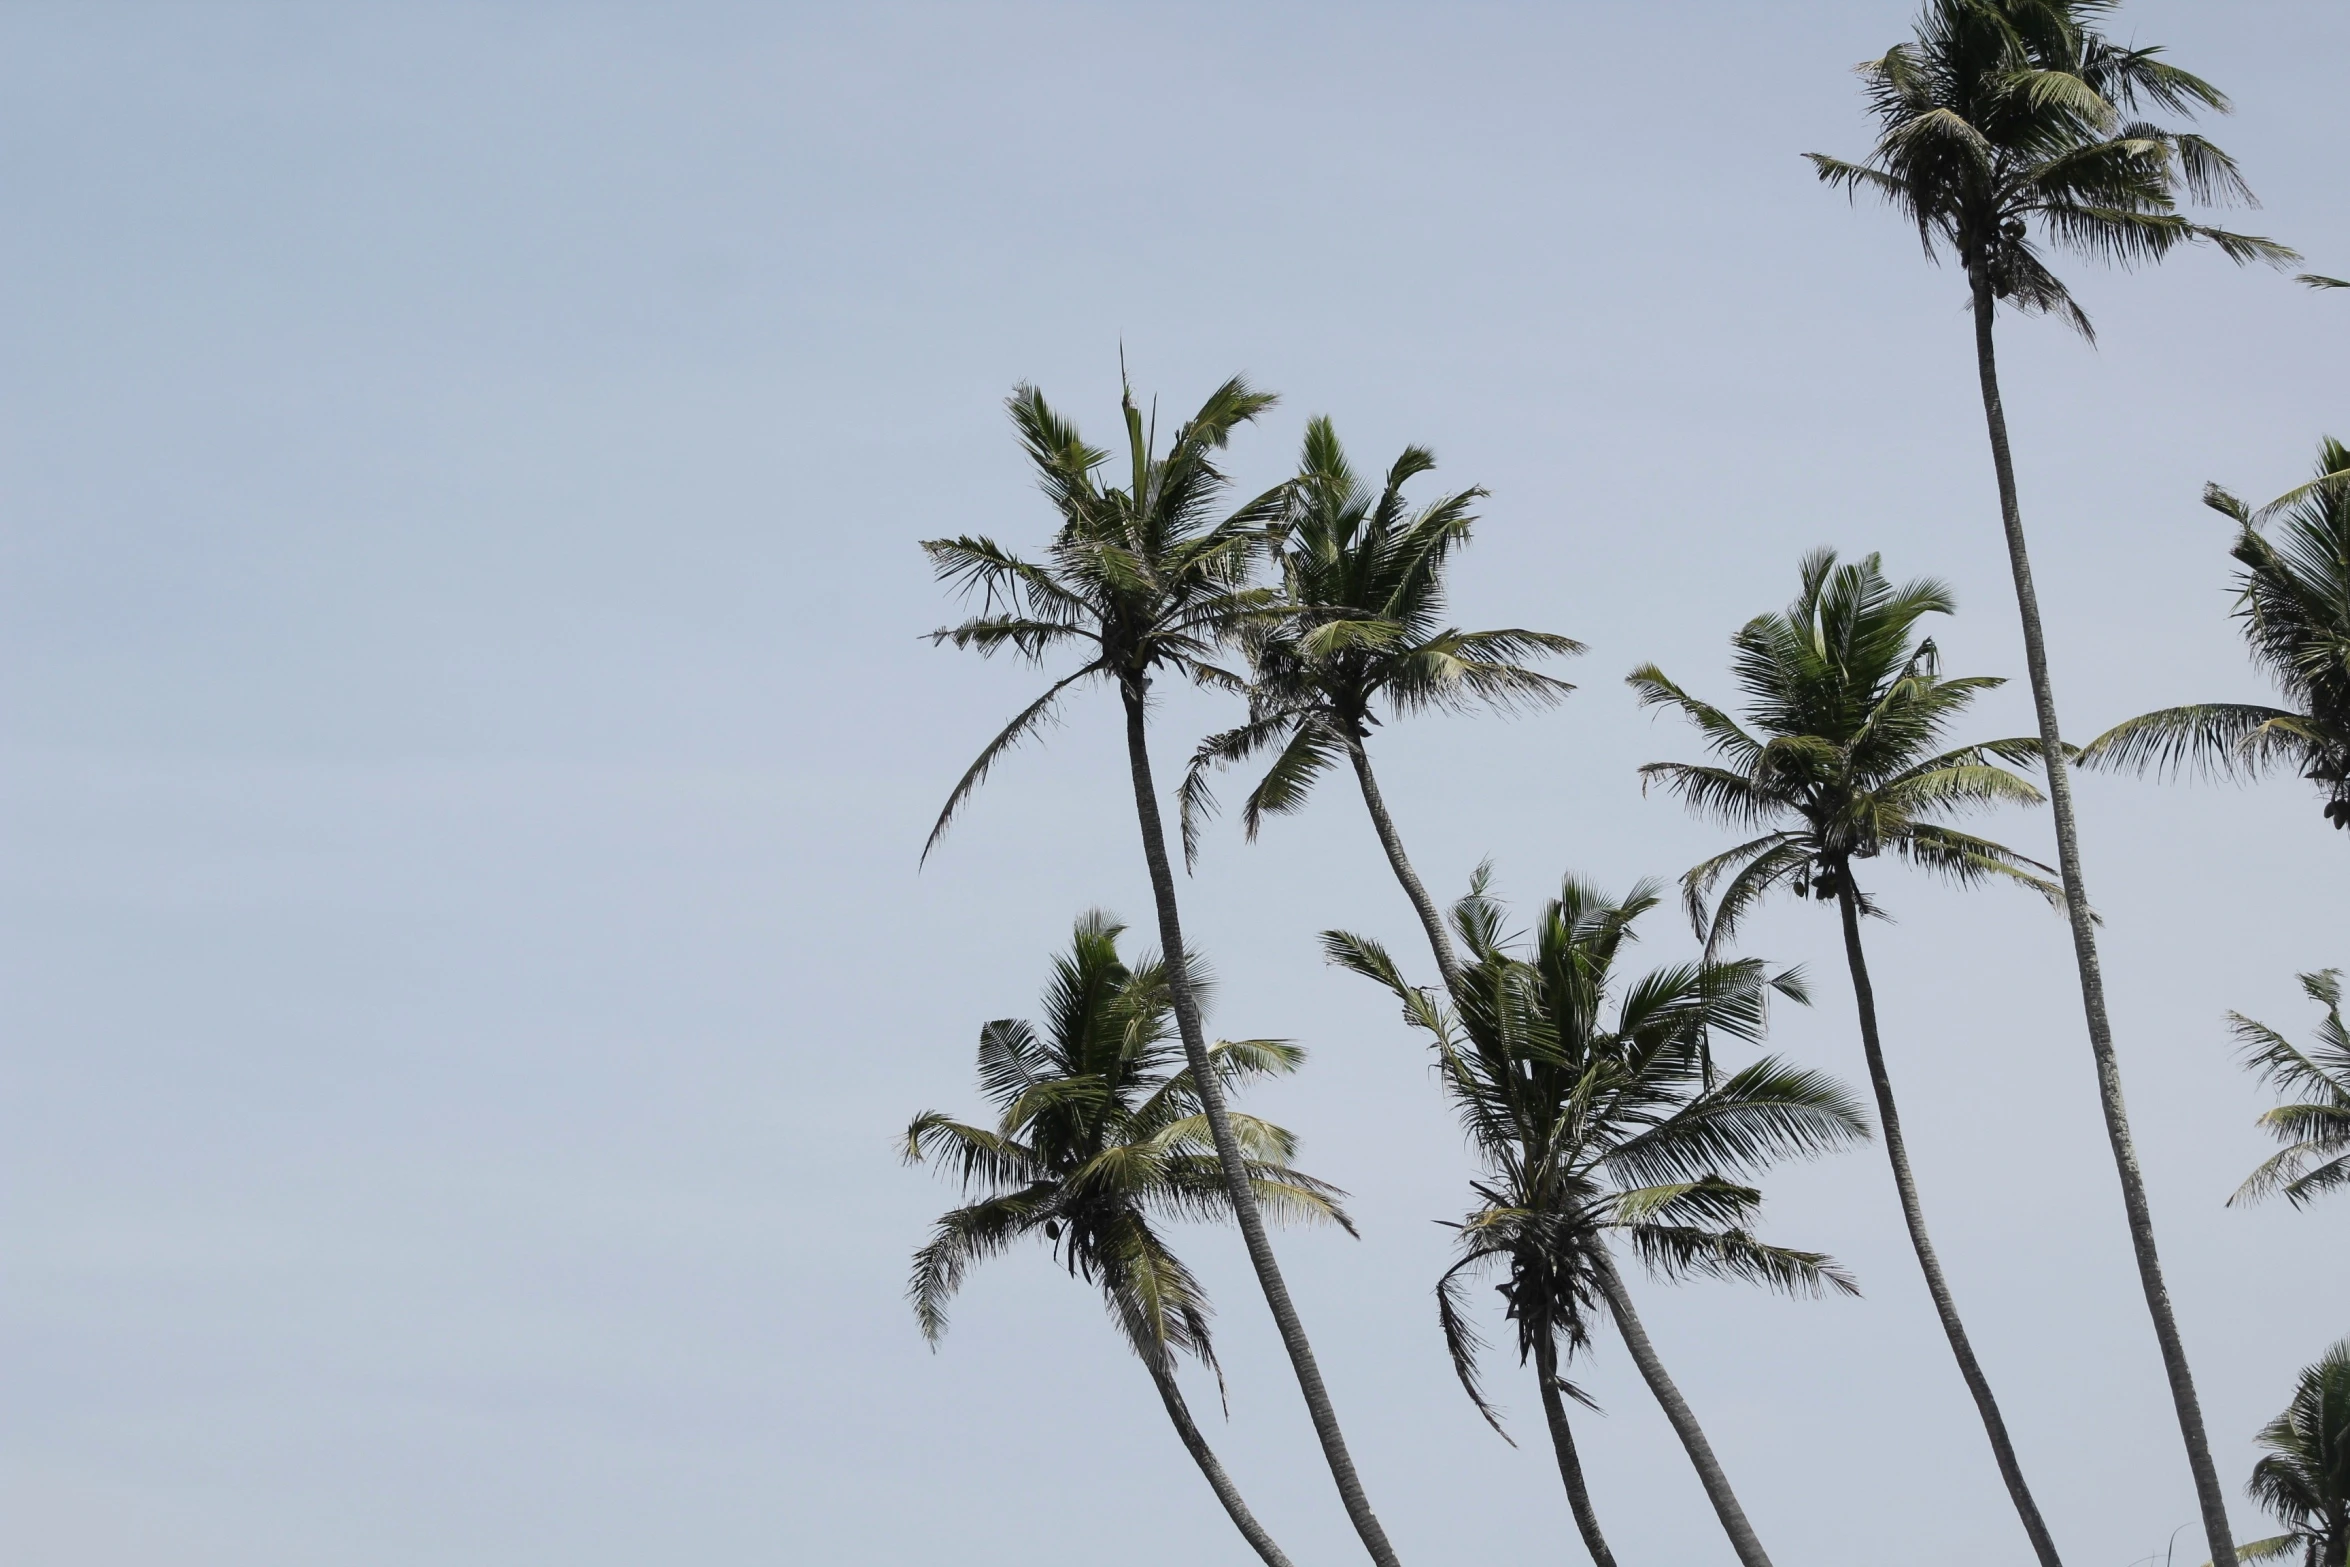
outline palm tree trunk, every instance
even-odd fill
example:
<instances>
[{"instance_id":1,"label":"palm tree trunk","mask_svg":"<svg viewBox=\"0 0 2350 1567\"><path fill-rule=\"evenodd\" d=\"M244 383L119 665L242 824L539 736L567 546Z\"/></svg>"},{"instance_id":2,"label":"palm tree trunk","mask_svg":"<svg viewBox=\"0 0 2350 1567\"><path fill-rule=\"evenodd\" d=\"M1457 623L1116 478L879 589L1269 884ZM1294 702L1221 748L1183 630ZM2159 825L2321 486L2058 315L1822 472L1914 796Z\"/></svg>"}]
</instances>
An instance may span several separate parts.
<instances>
[{"instance_id":1,"label":"palm tree trunk","mask_svg":"<svg viewBox=\"0 0 2350 1567\"><path fill-rule=\"evenodd\" d=\"M1743 1567L1771 1567L1770 1560L1754 1532L1702 1430L1658 1356L1635 1311L1623 1282L1605 1249L1593 1249L1595 1271L1632 1359L1681 1441Z\"/></svg>"},{"instance_id":2,"label":"palm tree trunk","mask_svg":"<svg viewBox=\"0 0 2350 1567\"><path fill-rule=\"evenodd\" d=\"M1146 1362L1163 1403L1183 1443L1240 1533L1269 1567L1293 1567L1286 1556L1256 1520L1193 1421L1172 1371L1163 1358L1156 1362Z\"/></svg>"},{"instance_id":3,"label":"palm tree trunk","mask_svg":"<svg viewBox=\"0 0 2350 1567\"><path fill-rule=\"evenodd\" d=\"M1558 1383L1556 1346L1547 1333L1538 1334L1534 1348L1544 1410L1571 1512L1595 1567L1617 1567L1591 1503Z\"/></svg>"},{"instance_id":4,"label":"palm tree trunk","mask_svg":"<svg viewBox=\"0 0 2350 1567\"><path fill-rule=\"evenodd\" d=\"M2057 1550L2027 1485L1990 1386L1975 1357L1927 1231L1882 1050L1872 986L1861 941L1856 894L1848 868L1843 868L1838 887L1838 902L1866 1059L1884 1140L1909 1237L1954 1358L1973 1397L2010 1497L2042 1567L2062 1567Z\"/></svg>"},{"instance_id":5,"label":"palm tree trunk","mask_svg":"<svg viewBox=\"0 0 2350 1567\"><path fill-rule=\"evenodd\" d=\"M2018 604L2057 841L2059 865L2105 1125L2114 1158L2142 1288L2155 1329L2198 1498L2213 1567L2238 1567L2225 1505L2193 1379L2161 1269L2148 1200L2128 1120L2106 1006L2092 915L2082 876L2072 793L2049 673L2044 636L2021 519L2007 429L1997 379L1993 334L1996 301L1980 265L1970 270L1979 379L2000 497L2003 527Z\"/></svg>"},{"instance_id":6,"label":"palm tree trunk","mask_svg":"<svg viewBox=\"0 0 2350 1567\"><path fill-rule=\"evenodd\" d=\"M1313 1424L1346 1511L1377 1567L1399 1567L1399 1562L1362 1488L1309 1342L1274 1255L1208 1054L1188 967L1172 876L1147 745L1147 676L1121 677L1131 775L1143 844L1155 901L1163 962L1180 1036L1211 1133L1245 1247L1292 1365Z\"/></svg>"},{"instance_id":7,"label":"palm tree trunk","mask_svg":"<svg viewBox=\"0 0 2350 1567\"><path fill-rule=\"evenodd\" d=\"M1347 748L1372 822L1394 873L1415 908L1427 934L1437 966L1449 993L1458 992L1462 972L1440 913L1408 859L1395 826L1387 810L1360 736L1349 729L1346 734Z\"/></svg>"}]
</instances>

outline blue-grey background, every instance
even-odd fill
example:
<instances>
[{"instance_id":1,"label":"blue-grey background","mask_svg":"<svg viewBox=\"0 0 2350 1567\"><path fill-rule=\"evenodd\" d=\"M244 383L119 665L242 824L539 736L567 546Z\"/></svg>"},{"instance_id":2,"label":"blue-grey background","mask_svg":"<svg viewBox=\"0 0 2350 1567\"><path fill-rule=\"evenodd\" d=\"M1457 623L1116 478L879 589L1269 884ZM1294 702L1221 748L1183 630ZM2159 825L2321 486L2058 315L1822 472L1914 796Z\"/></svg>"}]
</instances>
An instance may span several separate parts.
<instances>
[{"instance_id":1,"label":"blue-grey background","mask_svg":"<svg viewBox=\"0 0 2350 1567\"><path fill-rule=\"evenodd\" d=\"M890 1145L916 1108L975 1109L968 1052L982 1019L1026 1012L1075 913L1147 908L1108 697L1005 767L924 872L915 853L946 786L1037 679L917 642L949 614L912 541L965 528L1032 545L1048 528L999 411L1021 377L1106 433L1120 352L1171 415L1241 368L1286 399L1232 454L1251 485L1281 474L1308 413L1331 412L1367 467L1414 439L1494 495L1457 580L1462 620L1564 629L1592 645L1558 714L1391 727L1376 750L1408 840L1440 893L1488 854L1522 905L1572 866L1615 886L1677 871L1721 841L1633 778L1693 738L1635 711L1619 677L1643 659L1723 693L1726 633L1791 594L1797 554L1825 542L1957 585L1948 667L2021 676L1959 287L1894 220L1818 189L1798 153L1866 149L1851 65L1904 35L1902 4L1780 6L13 6L0 16L0 659L6 970L0 1113L0 1517L22 1567L895 1562L1167 1564L1243 1557L1090 1294L1031 1253L983 1269L934 1355L901 1304L905 1256L952 1194ZM1962 1303L2069 1560L2125 1567L2194 1514L2101 1136L2062 926L2025 895L1948 893L1886 874L1874 955L1921 1180ZM1293 1233L1281 1245L1373 1496L1409 1562L1575 1555L1528 1380L1497 1362L1519 1449L1486 1431L1449 1380L1427 1293L1466 1195L1463 1151L1393 1006L1316 958L1321 927L1414 934L1347 789L1249 847L1221 829L1185 893L1228 1028L1306 1041L1308 1072L1258 1099L1355 1198L1364 1238ZM2339 836L2306 790L2088 781L2082 807L2125 1066L2174 1291L2231 1491L2296 1371L2350 1326L2349 1208L2222 1210L2263 1147L2222 1013L2308 1030L2295 971L2350 961ZM2350 302L2195 254L2139 277L2074 268L2103 346L2028 322L2004 329L2008 390L2064 709L2076 734L2165 701L2262 695L2225 617L2226 525L2196 503L2206 478L2264 498L2302 477L2321 431L2345 432ZM2025 1557L1870 1151L1775 1179L1770 1233L1847 1259L1866 1300L1788 1304L1719 1284L1645 1290L1652 1329L1782 1562L1971 1564ZM2340 6L2140 0L2117 23L2230 89L2242 111L2218 129L2268 202L2245 222L2350 273ZM1184 1242L1218 1291L1233 1407L1210 1435L1301 1564L1355 1552L1230 1234ZM1627 1561L1728 1561L1682 1456L1618 1352L1602 1347L1585 1441L1599 1507ZM1794 907L1755 925L1754 950L1813 967L1821 1004L1779 1014L1779 1048L1859 1078L1832 920ZM1162 768L1229 709L1187 696L1162 709ZM2020 685L1985 703L1975 734L2026 728ZM1690 944L1661 912L1645 949L1661 962ZM1997 825L2045 854L2042 820Z\"/></svg>"}]
</instances>

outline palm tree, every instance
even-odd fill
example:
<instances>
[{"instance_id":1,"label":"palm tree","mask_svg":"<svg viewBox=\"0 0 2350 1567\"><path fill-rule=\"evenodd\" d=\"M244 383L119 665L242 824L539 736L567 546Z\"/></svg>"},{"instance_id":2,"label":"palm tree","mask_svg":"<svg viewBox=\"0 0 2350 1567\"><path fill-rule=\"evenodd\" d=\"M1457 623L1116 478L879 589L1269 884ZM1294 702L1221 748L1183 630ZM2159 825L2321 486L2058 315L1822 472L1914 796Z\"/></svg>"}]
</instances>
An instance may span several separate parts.
<instances>
[{"instance_id":1,"label":"palm tree","mask_svg":"<svg viewBox=\"0 0 2350 1567\"><path fill-rule=\"evenodd\" d=\"M1522 1362L1531 1359L1575 1523L1597 1567L1614 1567L1585 1485L1564 1405L1560 1363L1588 1345L1592 1322L1609 1315L1686 1449L1744 1567L1769 1563L1702 1430L1650 1342L1610 1254L1617 1237L1654 1273L1669 1278L1711 1273L1797 1293L1856 1290L1828 1257L1763 1243L1750 1229L1762 1194L1737 1178L1784 1156L1816 1154L1866 1137L1865 1118L1839 1084L1766 1058L1717 1080L1708 1042L1712 1036L1759 1039L1768 991L1803 999L1799 975L1767 976L1758 960L1681 964L1620 984L1614 966L1636 920L1659 900L1648 883L1618 902L1571 877L1541 913L1530 954L1508 949L1481 873L1452 921L1471 960L1445 1004L1410 983L1378 942L1334 930L1323 938L1332 961L1386 985L1437 1046L1440 1077L1480 1158L1476 1206L1459 1225L1459 1257L1438 1284L1439 1317L1456 1371L1473 1402L1500 1429L1478 1383L1476 1336L1461 1292L1468 1277L1497 1268Z\"/></svg>"},{"instance_id":2,"label":"palm tree","mask_svg":"<svg viewBox=\"0 0 2350 1567\"><path fill-rule=\"evenodd\" d=\"M1643 706L1678 708L1703 732L1720 765L1659 762L1641 768L1644 783L1661 783L1694 809L1741 830L1768 830L1693 868L1683 879L1687 908L1710 956L1730 939L1743 915L1774 889L1837 903L1877 1114L1909 1237L1947 1340L1979 1413L2011 1499L2043 1567L2058 1567L2056 1548L2027 1485L1992 1389L1975 1356L1928 1232L1882 1047L1859 919L1879 911L1857 882L1853 863L1887 853L1965 886L1997 879L2021 882L2060 902L2060 889L2033 872L2048 869L1995 842L1956 831L1936 818L2007 803L2038 803L2042 796L2027 781L1995 764L2033 755L2031 742L2016 740L1941 749L1945 730L1995 678L1943 678L1933 642L1912 639L1919 620L1955 609L1949 589L1929 579L1892 587L1875 556L1839 566L1833 551L1819 550L1801 563L1802 592L1784 614L1759 616L1734 635L1734 677L1745 696L1745 724L1687 693L1651 664L1628 677Z\"/></svg>"},{"instance_id":3,"label":"palm tree","mask_svg":"<svg viewBox=\"0 0 2350 1567\"><path fill-rule=\"evenodd\" d=\"M2216 484L2206 489L2206 502L2239 523L2231 555L2239 564L2236 613L2248 648L2292 706L2288 708L2238 703L2208 703L2164 709L2125 721L2082 749L2081 765L2175 772L2189 766L2220 775L2250 777L2284 766L2296 769L2325 795L2324 816L2338 828L2350 829L2350 449L2330 437L2321 443L2315 478L2255 512ZM2262 523L2281 514L2286 520L2274 542L2262 530Z\"/></svg>"},{"instance_id":4,"label":"palm tree","mask_svg":"<svg viewBox=\"0 0 2350 1567\"><path fill-rule=\"evenodd\" d=\"M1342 754L1349 762L1390 866L1414 906L1448 987L1461 972L1441 916L1406 853L1373 771L1365 743L1383 705L1390 716L1482 706L1502 710L1555 703L1573 686L1525 667L1524 659L1580 653L1582 645L1564 636L1512 628L1468 633L1445 624L1445 573L1453 551L1467 542L1482 489L1473 487L1410 510L1401 496L1405 483L1436 466L1426 447L1406 447L1376 493L1358 479L1328 418L1311 420L1277 544L1285 616L1251 625L1243 639L1252 667L1248 721L1202 741L1183 785L1183 823L1187 860L1193 854L1200 825L1214 807L1207 773L1277 748L1277 757L1246 800L1242 821L1252 842L1266 814L1298 811L1321 774Z\"/></svg>"},{"instance_id":5,"label":"palm tree","mask_svg":"<svg viewBox=\"0 0 2350 1567\"><path fill-rule=\"evenodd\" d=\"M1029 1236L1041 1236L1070 1273L1096 1285L1125 1339L1149 1372L1169 1418L1233 1522L1269 1567L1290 1565L1250 1511L1195 1425L1175 1377L1176 1358L1186 1353L1215 1368L1205 1292L1157 1229L1155 1220L1229 1216L1231 1205L1191 1069L1172 1040L1166 966L1148 960L1130 970L1118 955L1121 926L1097 911L1080 919L1043 1000L1045 1027L1003 1018L981 1028L977 1056L980 1085L999 1116L992 1130L926 1111L910 1124L902 1150L908 1163L932 1159L958 1175L970 1200L941 1217L933 1239L916 1254L909 1294L922 1330L934 1344L945 1330L945 1306L973 1265ZM1350 1225L1331 1187L1290 1167L1296 1140L1279 1127L1245 1115L1231 1117L1259 1205L1278 1214ZM1303 1052L1285 1040L1219 1042L1210 1050L1210 1076L1226 1087L1296 1069Z\"/></svg>"},{"instance_id":6,"label":"palm tree","mask_svg":"<svg viewBox=\"0 0 2350 1567\"><path fill-rule=\"evenodd\" d=\"M2302 1371L2293 1401L2256 1439L2268 1452L2256 1462L2247 1490L2288 1529L2281 1535L2235 1547L2239 1557L2269 1561L2299 1556L2301 1567L2350 1567L2350 1338L2336 1344L2317 1362Z\"/></svg>"},{"instance_id":7,"label":"palm tree","mask_svg":"<svg viewBox=\"0 0 2350 1567\"><path fill-rule=\"evenodd\" d=\"M2350 1036L2342 1017L2341 970L2329 969L2298 976L2305 994L2326 1010L2311 1050L2303 1052L2267 1026L2232 1011L2228 1018L2250 1068L2280 1094L2306 1095L2302 1102L2283 1104L2261 1115L2259 1124L2284 1147L2256 1170L2229 1200L2231 1205L2281 1193L2297 1208L2323 1192L2350 1185Z\"/></svg>"},{"instance_id":8,"label":"palm tree","mask_svg":"<svg viewBox=\"0 0 2350 1567\"><path fill-rule=\"evenodd\" d=\"M1248 582L1268 525L1280 512L1287 486L1279 487L1220 517L1215 514L1229 483L1215 461L1236 428L1253 420L1275 400L1235 377L1216 389L1160 452L1129 390L1122 397L1130 482L1122 489L1102 481L1110 453L1093 447L1032 386L1019 386L1009 400L1013 422L1061 525L1041 562L1031 562L978 535L936 539L922 545L940 579L983 600L980 613L932 638L986 654L1007 650L1034 664L1071 649L1083 660L1013 718L981 752L952 790L924 849L934 848L957 810L1005 753L1046 724L1070 689L1098 678L1114 683L1122 700L1134 804L1152 888L1172 1010L1249 1258L1283 1342L1342 1502L1377 1567L1399 1564L1364 1493L1311 1347L1270 1245L1248 1175L1247 1158L1211 1071L1189 968L1148 748L1147 711L1152 681L1164 669L1202 684L1238 687L1238 679L1209 661L1217 645L1248 621L1274 612L1273 594Z\"/></svg>"},{"instance_id":9,"label":"palm tree","mask_svg":"<svg viewBox=\"0 0 2350 1567\"><path fill-rule=\"evenodd\" d=\"M2167 1373L2208 1539L2220 1567L2234 1567L2224 1505L2190 1370L2162 1275L2149 1207L2128 1122L2080 859L2070 783L2022 520L1994 353L1994 318L2001 303L2027 314L2056 313L2087 336L2090 322L2035 246L2034 233L2075 252L2128 265L2158 261L2183 244L2209 243L2235 261L2288 261L2294 253L2271 241L2192 221L2179 202L2251 201L2249 190L2229 157L2202 136L2133 118L2143 104L2176 113L2229 107L2218 88L2164 61L2156 48L2119 46L2097 30L2111 0L1926 0L1912 40L1861 67L1880 136L1865 164L1810 154L1825 183L1882 198L1914 223L1929 257L1946 252L1958 260L1969 284L1978 374L2058 844L2058 860L2103 1112L2142 1285Z\"/></svg>"}]
</instances>

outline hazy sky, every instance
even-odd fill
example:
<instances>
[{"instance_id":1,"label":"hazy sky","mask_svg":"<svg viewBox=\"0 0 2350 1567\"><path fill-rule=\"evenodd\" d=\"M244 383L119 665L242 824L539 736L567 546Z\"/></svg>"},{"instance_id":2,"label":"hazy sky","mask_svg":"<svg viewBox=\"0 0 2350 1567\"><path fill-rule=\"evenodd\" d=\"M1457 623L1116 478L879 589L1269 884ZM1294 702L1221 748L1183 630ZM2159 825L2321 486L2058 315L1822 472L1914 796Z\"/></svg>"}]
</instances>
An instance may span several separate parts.
<instances>
[{"instance_id":1,"label":"hazy sky","mask_svg":"<svg viewBox=\"0 0 2350 1567\"><path fill-rule=\"evenodd\" d=\"M1462 621L1558 628L1590 643L1570 704L1536 720L1412 722L1376 739L1393 808L1440 897L1485 856L1524 909L1573 868L1620 889L1720 846L1632 773L1695 742L1636 710L1620 676L1644 659L1724 695L1727 633L1791 596L1798 554L1823 542L1954 583L1962 613L1934 630L1952 671L2021 675L1959 285L1894 220L1819 189L1799 153L1867 147L1851 65L1904 35L1904 4L1783 6L12 6L0 15L0 453L6 1040L0 1084L0 1518L21 1567L1238 1562L1244 1556L1090 1292L1024 1251L979 1272L934 1355L902 1303L906 1256L954 1193L891 1147L915 1109L977 1110L970 1049L983 1019L1025 1014L1080 910L1148 911L1109 697L1003 768L925 871L915 854L947 785L1039 678L918 642L951 613L912 543L967 528L1029 546L1050 527L1001 416L1011 383L1032 378L1097 435L1114 421L1118 351L1170 417L1239 369L1285 398L1232 452L1245 483L1279 477L1309 413L1330 412L1366 467L1417 440L1493 497L1456 580ZM1884 869L1873 951L1920 1180L1959 1298L2069 1562L2126 1567L2195 1516L2100 1129L2063 926L2024 894L1944 892ZM1228 1031L1299 1038L1312 1064L1252 1103L1304 1135L1303 1164L1351 1190L1364 1235L1279 1238L1373 1498L1408 1563L1578 1559L1527 1374L1496 1358L1516 1450L1487 1431L1450 1380L1428 1294L1467 1196L1464 1151L1393 1004L1316 956L1324 926L1415 936L1348 789L1246 845L1227 823L1184 890ZM2126 1075L2176 1299L2231 1494L2296 1372L2350 1325L2350 1207L2222 1209L2264 1147L2222 1024L2230 1007L2307 1034L2295 972L2350 961L2342 856L2310 790L2085 782L2081 807ZM2196 254L2145 276L2073 268L2103 346L2030 322L2004 328L2007 388L2064 710L2076 735L2175 700L2264 695L2226 619L2227 526L2196 503L2207 478L2262 498L2297 482L2343 404L2350 301ZM1724 1285L1638 1286L1654 1334L1780 1562L1959 1567L2026 1557L1869 1150L1773 1178L1768 1233L1845 1259L1867 1298L1790 1304ZM2341 5L2140 0L2117 23L2236 95L2219 135L2268 202L2242 221L2350 274ZM1359 1560L1231 1234L1197 1229L1182 1244L1217 1292L1232 1411L1209 1435L1300 1567ZM1577 1373L1608 1411L1583 1423L1596 1503L1627 1563L1730 1560L1680 1451L1616 1347ZM1776 1049L1861 1080L1832 919L1785 907L1753 925L1752 950L1812 967L1820 1004L1777 1014ZM1159 715L1164 770L1230 708L1182 697ZM2028 728L2020 684L1984 703L1975 735ZM1661 963L1692 944L1660 911L1641 951ZM2043 819L1996 830L2047 855Z\"/></svg>"}]
</instances>

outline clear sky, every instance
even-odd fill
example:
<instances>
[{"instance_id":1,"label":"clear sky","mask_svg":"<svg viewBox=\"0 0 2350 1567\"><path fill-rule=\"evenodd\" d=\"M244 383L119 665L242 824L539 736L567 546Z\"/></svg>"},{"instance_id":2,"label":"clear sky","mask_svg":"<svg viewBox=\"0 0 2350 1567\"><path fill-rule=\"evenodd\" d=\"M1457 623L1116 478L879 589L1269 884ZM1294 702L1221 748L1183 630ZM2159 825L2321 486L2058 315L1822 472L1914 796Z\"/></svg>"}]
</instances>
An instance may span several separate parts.
<instances>
[{"instance_id":1,"label":"clear sky","mask_svg":"<svg viewBox=\"0 0 2350 1567\"><path fill-rule=\"evenodd\" d=\"M2021 675L1959 286L1892 218L1819 189L1798 154L1867 147L1851 65L1904 36L1903 4L1780 6L13 6L0 16L0 722L6 983L0 998L0 1517L22 1567L1224 1562L1244 1559L1091 1294L1028 1252L983 1269L934 1355L902 1303L906 1256L953 1193L891 1149L915 1109L976 1110L970 1049L983 1019L1027 1013L1075 914L1148 909L1108 697L1005 766L924 871L915 854L947 785L1038 680L917 641L950 614L913 541L966 528L1030 546L1048 531L1000 409L1031 378L1097 434L1114 421L1118 350L1168 417L1242 369L1285 399L1232 453L1246 483L1278 478L1310 413L1329 412L1366 466L1417 440L1493 497L1456 580L1462 621L1557 628L1591 644L1554 715L1390 726L1374 743L1400 823L1440 897L1487 855L1521 907L1575 868L1613 886L1676 873L1721 842L1633 776L1693 737L1636 711L1620 676L1642 660L1724 694L1727 633L1791 596L1799 553L1823 542L1954 583L1962 612L1935 631L1951 671ZM1952 1279L2068 1561L2126 1567L2195 1516L2098 1121L2063 926L2026 895L1945 892L1885 871L1874 955L1919 1174ZM1304 1165L1350 1189L1364 1234L1279 1240L1372 1495L1409 1563L1575 1557L1529 1378L1496 1363L1516 1450L1484 1428L1449 1378L1428 1293L1467 1195L1465 1154L1394 1006L1318 960L1315 933L1344 923L1412 948L1413 924L1346 789L1249 845L1219 829L1184 895L1230 1031L1299 1038L1311 1065L1252 1103L1302 1133ZM2231 1493L2296 1371L2350 1325L2350 1208L2222 1210L2264 1148L2222 1025L2231 1007L2305 1034L2295 972L2350 961L2343 855L2310 790L2085 782L2081 809L2125 1069L2177 1302ZM2227 527L2196 502L2207 478L2263 498L2302 478L2321 432L2349 433L2350 301L2194 254L2147 275L2072 268L2102 346L2029 322L2004 328L2008 394L2064 710L2077 736L2161 703L2264 695L2226 620ZM1640 1288L1653 1331L1780 1562L1961 1567L2025 1554L1909 1258L1873 1149L1774 1178L1768 1233L1845 1259L1867 1298L1787 1304L1724 1285ZM2215 127L2268 203L2240 221L2350 275L2341 5L2137 0L2117 25L2229 89L2241 112ZM1183 1244L1217 1292L1232 1414L1208 1433L1300 1566L1358 1559L1231 1234L1197 1229ZM1616 1348L1577 1373L1608 1411L1584 1423L1596 1502L1626 1561L1727 1562L1684 1459ZM1777 1014L1776 1049L1860 1080L1832 920L1788 907L1753 925L1752 950L1812 967L1820 1004ZM1187 697L1160 711L1163 769L1230 709ZM1984 703L1975 734L2027 729L2021 682ZM1692 944L1661 912L1642 950L1661 963ZM2045 856L2043 819L1996 829Z\"/></svg>"}]
</instances>

